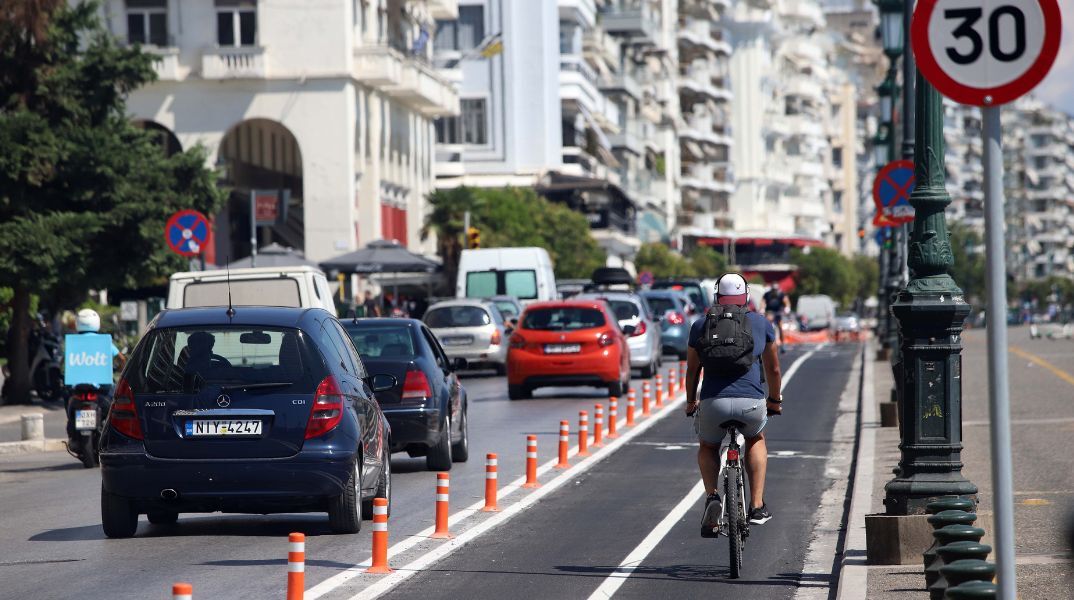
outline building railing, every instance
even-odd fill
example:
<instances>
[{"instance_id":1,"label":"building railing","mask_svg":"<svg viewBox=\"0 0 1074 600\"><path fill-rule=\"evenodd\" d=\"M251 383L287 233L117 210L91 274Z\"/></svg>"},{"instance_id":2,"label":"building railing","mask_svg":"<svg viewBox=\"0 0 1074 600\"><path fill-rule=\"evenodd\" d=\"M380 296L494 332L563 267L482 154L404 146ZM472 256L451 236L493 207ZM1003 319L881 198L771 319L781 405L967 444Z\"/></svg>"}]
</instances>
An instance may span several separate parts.
<instances>
[{"instance_id":1,"label":"building railing","mask_svg":"<svg viewBox=\"0 0 1074 600\"><path fill-rule=\"evenodd\" d=\"M268 74L268 67L264 48L258 47L237 47L233 48L216 48L206 49L202 56L202 77L206 79L259 78L266 78Z\"/></svg>"}]
</instances>

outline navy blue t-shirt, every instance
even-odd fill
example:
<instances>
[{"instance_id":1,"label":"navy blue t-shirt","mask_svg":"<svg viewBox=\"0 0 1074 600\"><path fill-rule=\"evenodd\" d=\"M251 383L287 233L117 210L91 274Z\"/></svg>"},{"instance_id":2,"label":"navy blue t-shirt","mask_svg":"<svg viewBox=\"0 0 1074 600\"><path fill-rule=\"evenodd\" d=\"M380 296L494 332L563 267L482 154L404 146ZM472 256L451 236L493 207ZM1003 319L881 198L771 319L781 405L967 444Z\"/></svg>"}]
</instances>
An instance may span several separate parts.
<instances>
[{"instance_id":1,"label":"navy blue t-shirt","mask_svg":"<svg viewBox=\"0 0 1074 600\"><path fill-rule=\"evenodd\" d=\"M702 372L702 380L699 399L718 397L764 399L767 394L762 382L760 357L767 343L773 342L776 338L774 327L765 317L755 312L749 312L746 317L751 326L754 343L754 354L757 358L747 373L738 377L717 375ZM690 331L689 346L697 350L699 341L704 332L706 318L701 318L694 323Z\"/></svg>"}]
</instances>

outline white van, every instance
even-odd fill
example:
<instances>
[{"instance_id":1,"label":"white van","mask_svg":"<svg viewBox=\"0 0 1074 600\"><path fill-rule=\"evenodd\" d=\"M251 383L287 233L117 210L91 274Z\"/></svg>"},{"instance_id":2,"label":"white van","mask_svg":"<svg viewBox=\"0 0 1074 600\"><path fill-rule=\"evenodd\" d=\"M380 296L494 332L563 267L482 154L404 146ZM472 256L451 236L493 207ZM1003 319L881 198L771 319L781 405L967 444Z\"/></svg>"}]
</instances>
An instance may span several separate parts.
<instances>
[{"instance_id":1,"label":"white van","mask_svg":"<svg viewBox=\"0 0 1074 600\"><path fill-rule=\"evenodd\" d=\"M513 296L525 304L535 301L556 300L558 296L552 262L546 250L539 247L471 249L461 251L455 295L459 298L488 298L494 296Z\"/></svg>"},{"instance_id":2,"label":"white van","mask_svg":"<svg viewBox=\"0 0 1074 600\"><path fill-rule=\"evenodd\" d=\"M814 331L828 329L834 324L835 314L835 304L831 296L822 295L803 295L798 298L796 312L802 331Z\"/></svg>"},{"instance_id":3,"label":"white van","mask_svg":"<svg viewBox=\"0 0 1074 600\"><path fill-rule=\"evenodd\" d=\"M313 266L295 266L291 267L264 267L231 269L229 274L224 270L181 272L171 275L166 308L228 306L228 278L230 277L231 303L236 306L274 306L323 308L333 315L337 314L330 289L325 274Z\"/></svg>"}]
</instances>

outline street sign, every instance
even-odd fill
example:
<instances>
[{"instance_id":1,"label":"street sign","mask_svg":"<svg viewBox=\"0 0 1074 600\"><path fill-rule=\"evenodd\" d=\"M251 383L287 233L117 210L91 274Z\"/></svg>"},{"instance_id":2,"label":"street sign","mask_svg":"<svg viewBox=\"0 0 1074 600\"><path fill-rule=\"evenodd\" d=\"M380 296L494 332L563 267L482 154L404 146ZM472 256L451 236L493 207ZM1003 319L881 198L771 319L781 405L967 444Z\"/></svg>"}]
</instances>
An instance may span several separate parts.
<instances>
[{"instance_id":1,"label":"street sign","mask_svg":"<svg viewBox=\"0 0 1074 600\"><path fill-rule=\"evenodd\" d=\"M137 301L122 301L120 304L120 320L125 321L138 321L138 305Z\"/></svg>"},{"instance_id":2,"label":"street sign","mask_svg":"<svg viewBox=\"0 0 1074 600\"><path fill-rule=\"evenodd\" d=\"M914 221L914 207L908 202L914 187L914 163L910 160L897 160L887 164L879 171L874 181L873 190L873 196L877 209L877 216L874 220L874 224L881 226L899 225Z\"/></svg>"},{"instance_id":3,"label":"street sign","mask_svg":"<svg viewBox=\"0 0 1074 600\"><path fill-rule=\"evenodd\" d=\"M194 210L183 210L173 214L168 220L165 227L165 238L168 245L174 252L186 257L195 257L201 254L203 250L207 245L211 235L211 229L207 218L199 212Z\"/></svg>"},{"instance_id":4,"label":"street sign","mask_svg":"<svg viewBox=\"0 0 1074 600\"><path fill-rule=\"evenodd\" d=\"M911 27L911 40L918 68L924 77L942 94L960 103L982 106L995 106L1009 102L1028 92L1042 80L1056 59L1062 34L1061 17L1057 0L919 0L914 11Z\"/></svg>"},{"instance_id":5,"label":"street sign","mask_svg":"<svg viewBox=\"0 0 1074 600\"><path fill-rule=\"evenodd\" d=\"M639 284L649 286L654 282L654 277L652 272L646 271L642 271L638 276Z\"/></svg>"}]
</instances>

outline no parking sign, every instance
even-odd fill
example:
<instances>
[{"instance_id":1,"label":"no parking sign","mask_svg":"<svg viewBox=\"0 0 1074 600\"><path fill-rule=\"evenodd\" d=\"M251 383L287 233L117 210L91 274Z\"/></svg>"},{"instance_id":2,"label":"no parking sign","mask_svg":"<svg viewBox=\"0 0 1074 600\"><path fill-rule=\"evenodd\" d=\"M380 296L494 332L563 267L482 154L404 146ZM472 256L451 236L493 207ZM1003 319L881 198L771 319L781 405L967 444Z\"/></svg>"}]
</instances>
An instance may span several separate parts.
<instances>
[{"instance_id":1,"label":"no parking sign","mask_svg":"<svg viewBox=\"0 0 1074 600\"><path fill-rule=\"evenodd\" d=\"M899 225L913 221L915 212L913 206L908 202L914 187L914 162L909 160L898 160L889 163L881 169L874 180L873 191L873 196L877 209L877 216L874 220L874 224L884 226Z\"/></svg>"},{"instance_id":2,"label":"no parking sign","mask_svg":"<svg viewBox=\"0 0 1074 600\"><path fill-rule=\"evenodd\" d=\"M200 212L193 210L183 210L175 213L168 219L165 228L165 234L166 242L173 251L185 257L192 257L199 256L207 246L211 235L211 230L208 219Z\"/></svg>"}]
</instances>

